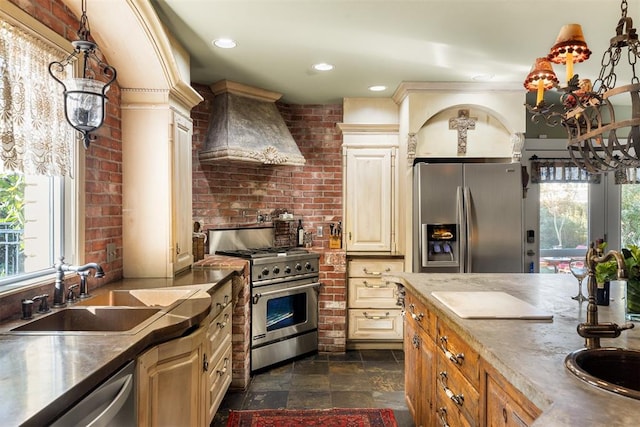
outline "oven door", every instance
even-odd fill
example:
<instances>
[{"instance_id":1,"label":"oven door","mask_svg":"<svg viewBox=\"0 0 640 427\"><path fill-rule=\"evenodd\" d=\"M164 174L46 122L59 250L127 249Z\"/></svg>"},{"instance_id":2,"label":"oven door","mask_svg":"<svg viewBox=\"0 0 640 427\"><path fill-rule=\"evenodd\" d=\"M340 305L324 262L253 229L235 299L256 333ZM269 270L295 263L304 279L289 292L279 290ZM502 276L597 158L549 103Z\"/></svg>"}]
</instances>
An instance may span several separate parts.
<instances>
[{"instance_id":1,"label":"oven door","mask_svg":"<svg viewBox=\"0 0 640 427\"><path fill-rule=\"evenodd\" d=\"M308 279L270 285L253 287L252 296L252 347L258 346L283 339L317 329L318 325L318 297L320 282Z\"/></svg>"}]
</instances>

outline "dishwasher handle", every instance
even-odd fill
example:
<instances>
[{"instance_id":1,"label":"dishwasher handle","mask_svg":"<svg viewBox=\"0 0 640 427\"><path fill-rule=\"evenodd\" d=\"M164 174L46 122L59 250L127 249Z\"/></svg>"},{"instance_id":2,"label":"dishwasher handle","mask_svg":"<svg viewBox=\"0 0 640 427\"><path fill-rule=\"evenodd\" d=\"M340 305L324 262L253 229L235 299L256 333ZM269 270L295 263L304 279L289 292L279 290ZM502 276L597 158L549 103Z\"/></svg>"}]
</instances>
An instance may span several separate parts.
<instances>
[{"instance_id":1,"label":"dishwasher handle","mask_svg":"<svg viewBox=\"0 0 640 427\"><path fill-rule=\"evenodd\" d=\"M117 425L121 427L135 427L137 423L137 415L135 405L135 362L131 361L123 368L107 380L95 390L90 393L49 426L56 427L80 426L103 427Z\"/></svg>"},{"instance_id":2,"label":"dishwasher handle","mask_svg":"<svg viewBox=\"0 0 640 427\"><path fill-rule=\"evenodd\" d=\"M86 427L98 427L109 426L113 420L119 413L121 409L133 391L133 374L128 374L124 377L124 383L110 404L92 421Z\"/></svg>"}]
</instances>

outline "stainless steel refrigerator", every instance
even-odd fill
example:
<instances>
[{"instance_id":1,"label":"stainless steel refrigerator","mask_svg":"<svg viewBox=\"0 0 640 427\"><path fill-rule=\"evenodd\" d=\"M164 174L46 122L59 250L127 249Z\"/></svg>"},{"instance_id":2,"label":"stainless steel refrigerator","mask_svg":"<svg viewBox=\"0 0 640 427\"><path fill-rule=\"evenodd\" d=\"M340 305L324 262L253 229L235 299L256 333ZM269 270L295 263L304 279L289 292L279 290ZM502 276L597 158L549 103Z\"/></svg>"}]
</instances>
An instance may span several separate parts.
<instances>
[{"instance_id":1,"label":"stainless steel refrigerator","mask_svg":"<svg viewBox=\"0 0 640 427\"><path fill-rule=\"evenodd\" d=\"M522 176L520 163L416 163L414 169L414 272L484 272L489 273L512 272L524 272L524 237L522 213Z\"/></svg>"}]
</instances>

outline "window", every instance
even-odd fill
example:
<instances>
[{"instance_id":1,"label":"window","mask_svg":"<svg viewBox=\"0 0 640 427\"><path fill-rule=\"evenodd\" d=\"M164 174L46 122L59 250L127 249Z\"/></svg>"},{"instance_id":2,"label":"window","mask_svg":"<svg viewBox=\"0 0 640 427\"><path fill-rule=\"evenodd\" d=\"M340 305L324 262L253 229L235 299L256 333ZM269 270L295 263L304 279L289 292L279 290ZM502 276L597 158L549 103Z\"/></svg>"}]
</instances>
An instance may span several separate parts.
<instances>
[{"instance_id":1,"label":"window","mask_svg":"<svg viewBox=\"0 0 640 427\"><path fill-rule=\"evenodd\" d=\"M640 246L640 185L621 185L621 207L620 212L621 222L621 247L624 248L633 245Z\"/></svg>"},{"instance_id":2,"label":"window","mask_svg":"<svg viewBox=\"0 0 640 427\"><path fill-rule=\"evenodd\" d=\"M57 257L64 255L67 261L77 262L78 235L77 184L79 178L75 172L78 153L73 131L64 118L63 101L60 88L48 74L48 63L63 57L71 50L70 43L45 27L10 3L3 2L0 6L0 292L8 288L27 284L34 279L50 274Z\"/></svg>"},{"instance_id":3,"label":"window","mask_svg":"<svg viewBox=\"0 0 640 427\"><path fill-rule=\"evenodd\" d=\"M531 159L531 183L537 184L537 200L539 240L539 272L544 273L570 273L570 261L584 259L590 240L590 233L599 229L592 224L599 219L599 214L593 210L593 203L601 199L599 194L603 187L601 176L589 174L577 167L570 159L559 157L539 157L535 154Z\"/></svg>"},{"instance_id":4,"label":"window","mask_svg":"<svg viewBox=\"0 0 640 427\"><path fill-rule=\"evenodd\" d=\"M589 183L540 183L540 272L561 273L570 273L569 264L572 258L584 258L588 245Z\"/></svg>"}]
</instances>

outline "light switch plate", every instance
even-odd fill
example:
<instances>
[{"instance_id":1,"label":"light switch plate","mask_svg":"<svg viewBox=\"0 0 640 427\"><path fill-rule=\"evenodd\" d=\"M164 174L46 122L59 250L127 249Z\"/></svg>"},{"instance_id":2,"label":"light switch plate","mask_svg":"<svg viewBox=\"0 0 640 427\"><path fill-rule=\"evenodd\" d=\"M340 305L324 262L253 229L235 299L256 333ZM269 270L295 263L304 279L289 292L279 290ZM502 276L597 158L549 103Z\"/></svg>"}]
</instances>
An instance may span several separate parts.
<instances>
[{"instance_id":1,"label":"light switch plate","mask_svg":"<svg viewBox=\"0 0 640 427\"><path fill-rule=\"evenodd\" d=\"M108 243L106 246L106 262L108 263L113 262L116 260L117 256L117 251L115 243Z\"/></svg>"}]
</instances>

